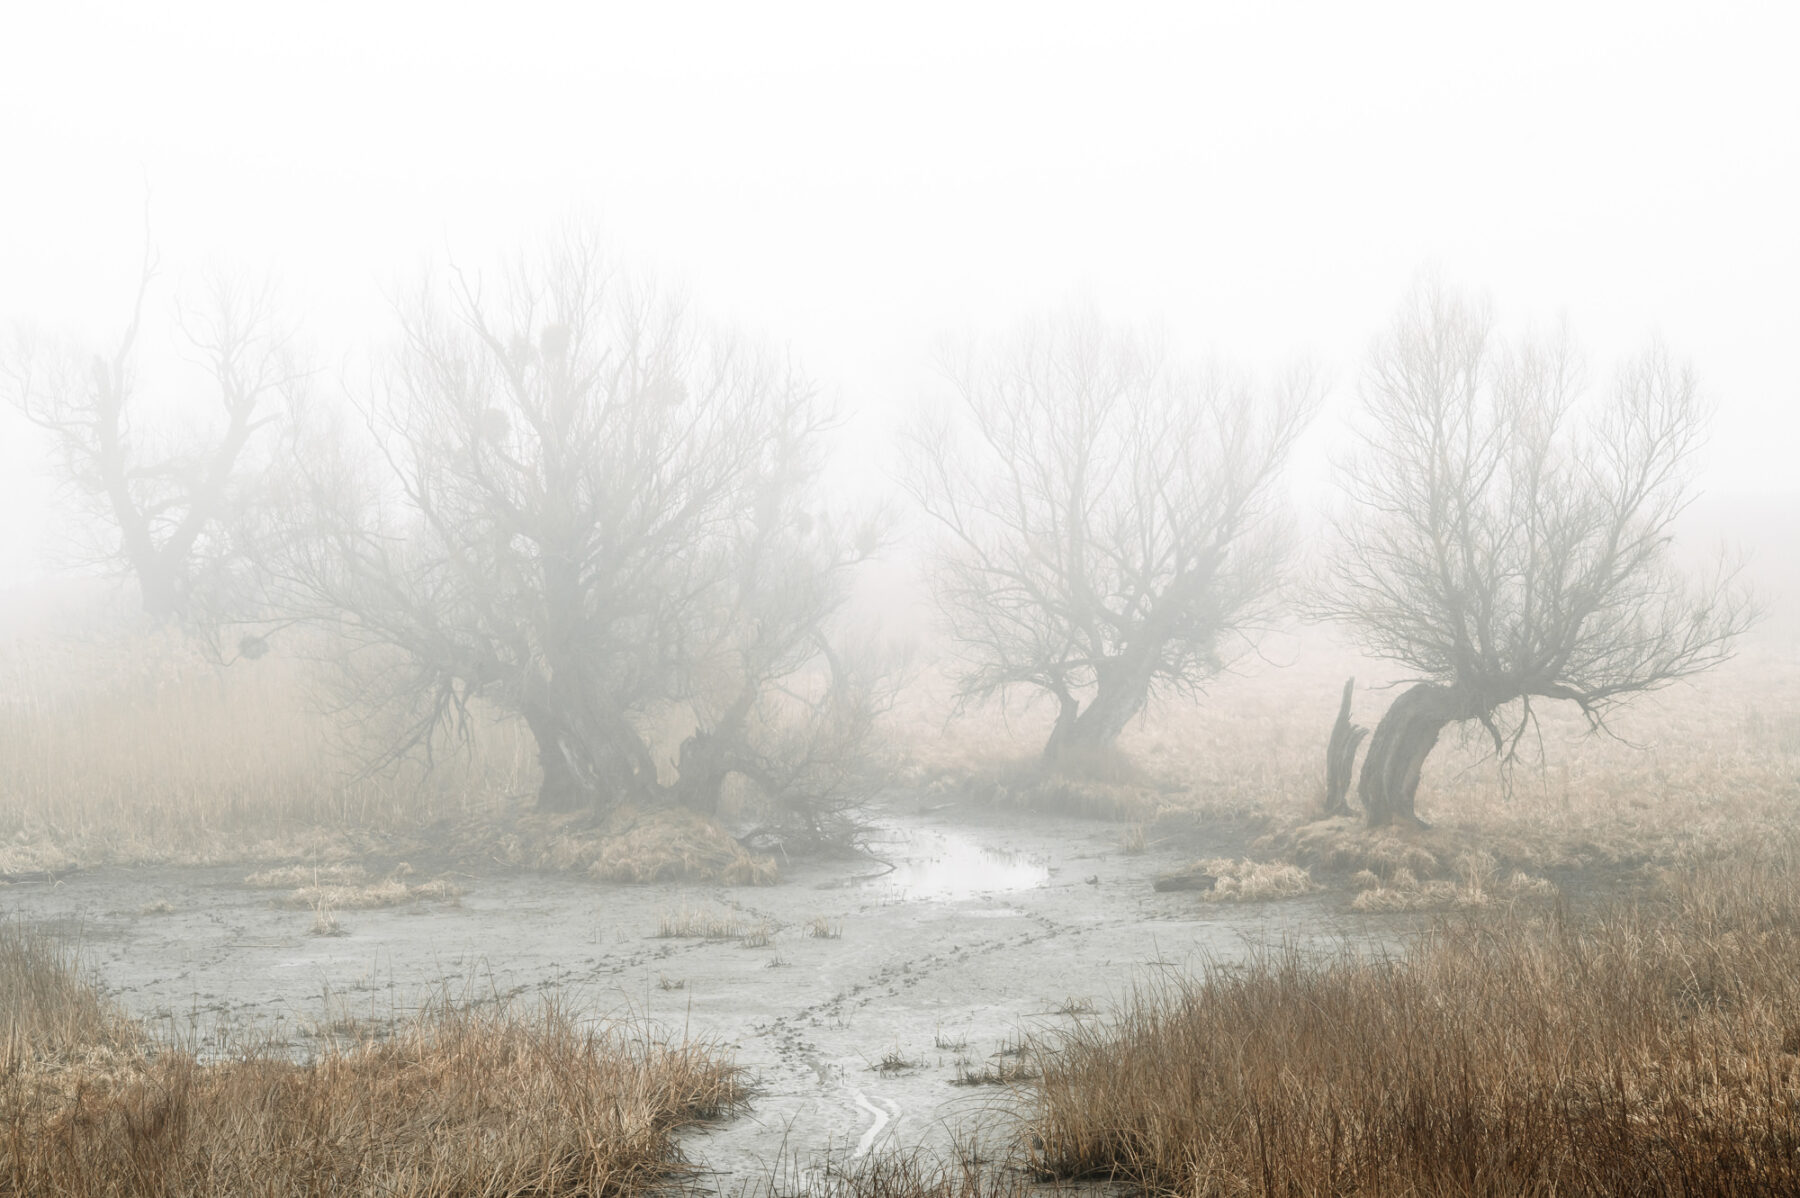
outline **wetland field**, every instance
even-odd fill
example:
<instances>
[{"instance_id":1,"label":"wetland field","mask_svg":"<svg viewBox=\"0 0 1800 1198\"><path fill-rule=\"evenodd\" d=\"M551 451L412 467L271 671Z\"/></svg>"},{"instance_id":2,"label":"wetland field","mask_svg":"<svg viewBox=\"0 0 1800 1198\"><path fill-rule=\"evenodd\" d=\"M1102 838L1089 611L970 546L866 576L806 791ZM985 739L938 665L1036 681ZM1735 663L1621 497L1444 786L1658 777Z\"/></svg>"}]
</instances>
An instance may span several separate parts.
<instances>
[{"instance_id":1,"label":"wetland field","mask_svg":"<svg viewBox=\"0 0 1800 1198\"><path fill-rule=\"evenodd\" d=\"M21 640L12 645L4 841L8 1050L0 1186L13 1193L229 1193L262 1177L269 1192L580 1193L660 1189L720 1193L1264 1192L1276 1168L1303 1193L1788 1192L1800 1139L1800 903L1791 815L1800 803L1800 657L1767 639L1714 676L1643 703L1608 741L1548 723L1540 759L1504 773L1472 742L1447 743L1420 788L1431 827L1377 832L1314 812L1337 678L1369 665L1347 658L1227 678L1203 706L1158 710L1126 734L1120 759L1079 774L1031 762L1032 713L939 722L928 678L888 713L886 780L859 805L853 844L803 855L734 841L730 806L716 818L544 816L530 809L529 761L497 722L454 767L361 780L336 762L341 732L305 702L304 662L219 671L168 639L134 647L131 672L110 669L118 645L90 644L87 657Z\"/></svg>"}]
</instances>

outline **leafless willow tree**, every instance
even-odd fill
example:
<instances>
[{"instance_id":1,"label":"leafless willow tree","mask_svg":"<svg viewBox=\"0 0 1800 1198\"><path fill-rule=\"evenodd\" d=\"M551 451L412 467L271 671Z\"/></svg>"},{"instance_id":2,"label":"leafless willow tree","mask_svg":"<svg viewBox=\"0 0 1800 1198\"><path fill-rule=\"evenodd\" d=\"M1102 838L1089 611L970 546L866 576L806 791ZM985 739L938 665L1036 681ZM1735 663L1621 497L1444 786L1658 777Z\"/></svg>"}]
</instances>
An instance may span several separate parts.
<instances>
[{"instance_id":1,"label":"leafless willow tree","mask_svg":"<svg viewBox=\"0 0 1800 1198\"><path fill-rule=\"evenodd\" d=\"M810 385L783 357L707 331L670 298L609 268L595 245L577 238L517 267L492 291L458 273L404 310L402 336L366 410L381 455L373 472L325 452L313 458L313 494L270 571L283 610L334 628L362 668L365 693L404 715L392 752L404 753L465 726L478 699L521 717L537 743L544 810L605 809L619 800L673 798L710 809L728 776L746 777L776 799L831 790L874 702L875 682L847 668L826 639L851 567L874 547L869 533L826 518L812 490L818 436L827 418ZM680 749L679 779L661 778L643 724L670 703L690 707L698 728Z\"/></svg>"},{"instance_id":2,"label":"leafless willow tree","mask_svg":"<svg viewBox=\"0 0 1800 1198\"><path fill-rule=\"evenodd\" d=\"M1360 449L1344 469L1350 508L1338 524L1336 551L1319 604L1320 614L1345 622L1370 653L1417 670L1419 680L1395 699L1371 737L1357 789L1371 825L1412 821L1421 768L1445 725L1477 720L1508 760L1534 721L1534 703L1549 699L1576 704L1597 730L1617 703L1720 664L1754 615L1726 571L1702 582L1684 580L1668 561L1672 529L1692 496L1692 466L1709 418L1692 374L1657 345L1619 367L1605 396L1586 398L1579 358L1565 335L1508 344L1495 339L1487 305L1427 283L1416 290L1371 352L1360 392L1365 414Z\"/></svg>"},{"instance_id":3,"label":"leafless willow tree","mask_svg":"<svg viewBox=\"0 0 1800 1198\"><path fill-rule=\"evenodd\" d=\"M1247 646L1272 602L1287 546L1277 515L1276 481L1290 448L1317 406L1308 372L1296 369L1272 386L1256 386L1213 366L1190 371L1172 364L1155 341L1078 313L1029 327L1001 346L968 345L945 356L941 364L957 400L952 414L917 435L907 487L939 532L937 596L962 656L959 696L967 702L1026 686L1053 698L1058 713L1044 753L1051 760L1109 745L1157 692L1193 692L1224 668L1235 650Z\"/></svg>"},{"instance_id":4,"label":"leafless willow tree","mask_svg":"<svg viewBox=\"0 0 1800 1198\"><path fill-rule=\"evenodd\" d=\"M25 417L50 434L62 473L78 495L112 532L100 556L127 569L139 586L144 611L159 621L186 619L198 605L217 604L222 584L238 570L229 545L228 526L254 504L261 466L253 442L272 440L263 430L284 420L306 376L292 352L290 331L278 320L272 289L220 276L210 278L200 302L180 313L179 325L189 350L208 380L210 403L182 403L180 411L158 411L140 399L137 374L147 298L155 277L154 260L146 255L129 321L110 353L18 331L0 348L0 388ZM210 409L211 418L191 425L184 418Z\"/></svg>"}]
</instances>

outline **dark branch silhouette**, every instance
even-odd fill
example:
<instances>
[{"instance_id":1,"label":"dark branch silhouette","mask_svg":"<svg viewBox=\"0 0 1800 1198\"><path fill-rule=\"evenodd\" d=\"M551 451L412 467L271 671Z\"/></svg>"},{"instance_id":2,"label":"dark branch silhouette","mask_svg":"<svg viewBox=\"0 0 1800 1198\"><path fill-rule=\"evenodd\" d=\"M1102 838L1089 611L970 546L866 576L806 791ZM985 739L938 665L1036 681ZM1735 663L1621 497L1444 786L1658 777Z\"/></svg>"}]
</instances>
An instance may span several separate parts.
<instances>
[{"instance_id":1,"label":"dark branch silhouette","mask_svg":"<svg viewBox=\"0 0 1800 1198\"><path fill-rule=\"evenodd\" d=\"M957 400L951 417L918 433L907 487L940 533L936 593L961 656L960 698L966 702L1024 687L1051 697L1058 713L1045 752L1049 760L1109 746L1158 691L1190 693L1220 672L1247 641L1272 600L1287 547L1276 514L1275 484L1288 451L1317 405L1310 375L1297 369L1272 387L1255 386L1215 368L1183 371L1146 339L1077 314L1031 327L1002 347L969 347L945 356L943 367Z\"/></svg>"},{"instance_id":2,"label":"dark branch silhouette","mask_svg":"<svg viewBox=\"0 0 1800 1198\"><path fill-rule=\"evenodd\" d=\"M180 317L181 331L213 388L216 418L205 431L185 437L146 411L135 386L147 298L156 273L154 256L147 249L129 321L110 354L19 333L0 350L0 388L28 420L50 433L63 475L98 511L114 535L103 554L135 578L145 612L159 621L187 620L200 607L217 608L221 595L200 592L221 583L235 571L227 527L262 499L254 493L258 471L248 461L251 444L269 425L281 423L306 376L291 352L289 333L278 323L271 289L214 276L201 303Z\"/></svg>"},{"instance_id":3,"label":"dark branch silhouette","mask_svg":"<svg viewBox=\"0 0 1800 1198\"><path fill-rule=\"evenodd\" d=\"M1656 345L1619 368L1606 395L1587 401L1577 356L1565 336L1508 344L1495 341L1486 305L1422 284L1372 351L1360 390L1365 415L1360 450L1344 469L1350 507L1336 527L1336 550L1316 613L1346 623L1370 654L1405 664L1421 677L1390 706L1371 738L1357 789L1371 824L1416 821L1414 801L1422 766L1445 725L1472 720L1484 727L1497 753L1509 761L1532 722L1534 701L1575 703L1596 729L1622 700L1718 666L1755 614L1727 571L1697 584L1681 577L1668 563L1673 524L1692 498L1692 465L1709 417L1691 373Z\"/></svg>"},{"instance_id":4,"label":"dark branch silhouette","mask_svg":"<svg viewBox=\"0 0 1800 1198\"><path fill-rule=\"evenodd\" d=\"M494 297L460 273L404 310L402 338L366 412L379 459L371 470L315 453L313 496L269 569L279 608L331 627L350 649L364 696L400 716L389 756L425 749L466 726L477 701L521 718L537 743L541 808L603 810L620 801L677 799L710 811L733 775L814 818L824 797L839 793L879 698L877 685L846 670L825 642L851 567L874 548L873 536L818 511L811 487L825 414L810 385L783 357L705 330L675 301L608 268L594 245L575 238L537 260L518 264ZM677 780L661 777L643 726L672 704L689 707L698 728L680 749Z\"/></svg>"}]
</instances>

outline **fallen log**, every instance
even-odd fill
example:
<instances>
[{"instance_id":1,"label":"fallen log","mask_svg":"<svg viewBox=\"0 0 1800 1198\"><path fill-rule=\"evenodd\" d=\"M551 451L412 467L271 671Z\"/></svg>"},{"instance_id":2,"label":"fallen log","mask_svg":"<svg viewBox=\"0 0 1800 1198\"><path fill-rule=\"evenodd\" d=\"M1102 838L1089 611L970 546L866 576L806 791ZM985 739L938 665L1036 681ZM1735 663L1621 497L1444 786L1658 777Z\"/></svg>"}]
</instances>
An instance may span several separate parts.
<instances>
[{"instance_id":1,"label":"fallen log","mask_svg":"<svg viewBox=\"0 0 1800 1198\"><path fill-rule=\"evenodd\" d=\"M1159 892L1182 891L1210 891L1216 886L1217 876L1196 870L1190 870L1161 875L1154 880L1153 889Z\"/></svg>"}]
</instances>

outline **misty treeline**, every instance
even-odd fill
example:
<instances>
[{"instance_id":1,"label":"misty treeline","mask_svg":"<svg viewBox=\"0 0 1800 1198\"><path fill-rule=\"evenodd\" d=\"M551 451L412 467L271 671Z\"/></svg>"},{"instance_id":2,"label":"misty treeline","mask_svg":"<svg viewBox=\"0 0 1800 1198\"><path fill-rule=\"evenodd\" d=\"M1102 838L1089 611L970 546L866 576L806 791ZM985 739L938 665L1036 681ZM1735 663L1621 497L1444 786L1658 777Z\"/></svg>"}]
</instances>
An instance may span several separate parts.
<instances>
[{"instance_id":1,"label":"misty treeline","mask_svg":"<svg viewBox=\"0 0 1800 1198\"><path fill-rule=\"evenodd\" d=\"M99 554L134 578L149 617L188 628L231 658L260 656L270 638L293 637L328 660L383 741L371 764L440 752L495 715L522 720L538 748L541 809L602 812L620 803L677 802L712 813L728 786L750 787L782 840L840 836L858 802L879 786L874 733L901 674L849 605L856 569L893 539L894 521L828 501L820 482L833 411L790 355L714 327L645 277L618 268L592 239L575 234L490 276L450 269L397 301L398 330L363 382L332 379L301 357L269 289L216 281L177 321L209 383L210 423L161 422L137 400L138 341L156 270L148 259L122 334L99 348L16 333L0 352L0 383L17 409L51 435L71 500L110 530ZM1047 767L1084 769L1158 698L1195 696L1281 619L1332 621L1414 677L1370 736L1356 794L1370 823L1410 822L1422 764L1446 725L1475 721L1509 760L1545 700L1574 703L1597 729L1621 700L1717 665L1755 614L1729 573L1686 579L1670 566L1670 529L1687 502L1709 412L1689 371L1655 345L1591 388L1569 337L1503 342L1484 303L1423 281L1374 344L1356 384L1355 450L1344 457L1318 562L1300 570L1283 496L1287 458L1325 396L1317 374L1298 364L1267 380L1174 356L1158 338L1077 309L939 352L944 398L913 426L898 485L929 535L927 559L961 705L1026 693L1048 700ZM1346 811L1359 744L1349 685L1329 748L1325 811ZM651 729L673 727L678 747L659 756Z\"/></svg>"}]
</instances>

